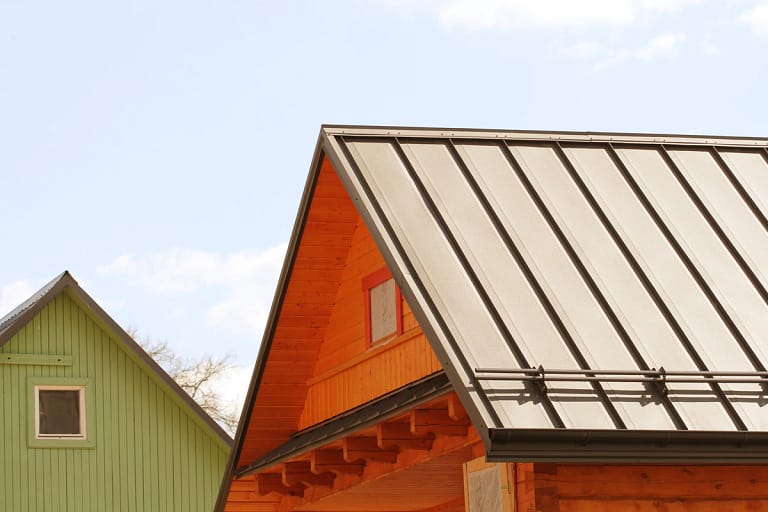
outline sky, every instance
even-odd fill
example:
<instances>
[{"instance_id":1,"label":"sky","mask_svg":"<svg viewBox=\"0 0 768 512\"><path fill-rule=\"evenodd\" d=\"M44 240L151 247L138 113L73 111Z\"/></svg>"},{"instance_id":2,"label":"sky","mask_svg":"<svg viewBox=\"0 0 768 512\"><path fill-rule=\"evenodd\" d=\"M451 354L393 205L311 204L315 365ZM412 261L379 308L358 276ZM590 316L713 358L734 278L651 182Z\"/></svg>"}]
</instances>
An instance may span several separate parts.
<instances>
[{"instance_id":1,"label":"sky","mask_svg":"<svg viewBox=\"0 0 768 512\"><path fill-rule=\"evenodd\" d=\"M319 132L322 123L762 136L768 136L768 0L361 0L357 1L163 0L85 1L0 0L0 317L65 269L117 322L192 357L229 354L236 367L219 386L236 407L245 394Z\"/></svg>"}]
</instances>

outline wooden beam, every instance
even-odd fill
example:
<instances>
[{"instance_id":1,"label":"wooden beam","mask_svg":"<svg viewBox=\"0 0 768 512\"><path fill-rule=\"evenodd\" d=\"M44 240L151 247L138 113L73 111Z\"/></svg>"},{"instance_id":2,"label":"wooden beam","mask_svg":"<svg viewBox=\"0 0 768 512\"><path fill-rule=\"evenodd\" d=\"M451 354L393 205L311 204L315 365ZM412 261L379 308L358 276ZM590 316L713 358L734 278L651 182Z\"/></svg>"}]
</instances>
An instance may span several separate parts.
<instances>
[{"instance_id":1,"label":"wooden beam","mask_svg":"<svg viewBox=\"0 0 768 512\"><path fill-rule=\"evenodd\" d=\"M448 416L455 421L462 422L468 421L468 416L455 391L448 396Z\"/></svg>"},{"instance_id":2,"label":"wooden beam","mask_svg":"<svg viewBox=\"0 0 768 512\"><path fill-rule=\"evenodd\" d=\"M286 462L283 467L282 478L282 483L287 487L292 487L296 485L317 486L321 486L332 487L336 475L328 471L318 474L311 472L311 464L309 460L303 461Z\"/></svg>"},{"instance_id":3,"label":"wooden beam","mask_svg":"<svg viewBox=\"0 0 768 512\"><path fill-rule=\"evenodd\" d=\"M328 471L338 474L347 474L362 475L365 467L365 460L359 460L348 462L344 459L344 453L342 449L324 449L313 451L310 458L310 470L316 474L321 474Z\"/></svg>"},{"instance_id":4,"label":"wooden beam","mask_svg":"<svg viewBox=\"0 0 768 512\"><path fill-rule=\"evenodd\" d=\"M0 364L16 365L47 366L72 366L73 362L73 356L69 355L26 354L12 353L4 353L0 355Z\"/></svg>"},{"instance_id":5,"label":"wooden beam","mask_svg":"<svg viewBox=\"0 0 768 512\"><path fill-rule=\"evenodd\" d=\"M416 435L411 432L410 423L396 423L381 423L377 425L377 444L379 448L385 449L392 448L426 450L430 450L434 439L434 434L430 432L425 434Z\"/></svg>"},{"instance_id":6,"label":"wooden beam","mask_svg":"<svg viewBox=\"0 0 768 512\"><path fill-rule=\"evenodd\" d=\"M431 432L435 434L451 436L466 436L468 431L469 423L469 419L455 420L450 417L448 409L418 409L411 411L410 417L410 429L413 434L417 435Z\"/></svg>"},{"instance_id":7,"label":"wooden beam","mask_svg":"<svg viewBox=\"0 0 768 512\"><path fill-rule=\"evenodd\" d=\"M372 436L363 436L359 437L348 437L344 438L342 443L343 447L344 460L351 462L361 459L366 460L389 463L393 463L397 460L398 450L394 448L383 449L378 446L376 437Z\"/></svg>"},{"instance_id":8,"label":"wooden beam","mask_svg":"<svg viewBox=\"0 0 768 512\"><path fill-rule=\"evenodd\" d=\"M256 493L261 496L271 493L276 493L285 496L303 496L303 493L305 486L299 484L294 486L286 486L283 482L282 475L277 473L262 473L257 475L256 474L255 483Z\"/></svg>"}]
</instances>

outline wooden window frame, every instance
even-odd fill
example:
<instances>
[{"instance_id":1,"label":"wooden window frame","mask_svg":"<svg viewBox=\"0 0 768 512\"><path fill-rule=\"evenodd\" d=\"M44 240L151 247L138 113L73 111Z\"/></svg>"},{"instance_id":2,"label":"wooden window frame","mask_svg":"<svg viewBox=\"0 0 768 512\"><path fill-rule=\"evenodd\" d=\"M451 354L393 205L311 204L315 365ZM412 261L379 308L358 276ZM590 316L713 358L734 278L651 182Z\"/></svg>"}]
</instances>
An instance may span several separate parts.
<instances>
[{"instance_id":1,"label":"wooden window frame","mask_svg":"<svg viewBox=\"0 0 768 512\"><path fill-rule=\"evenodd\" d=\"M28 428L27 445L31 448L95 448L95 409L93 387L93 379L86 377L29 377L27 381L28 389ZM80 390L80 406L81 435L39 435L39 390L58 390Z\"/></svg>"},{"instance_id":2,"label":"wooden window frame","mask_svg":"<svg viewBox=\"0 0 768 512\"><path fill-rule=\"evenodd\" d=\"M66 439L81 440L87 439L87 412L85 402L86 389L84 385L34 385L34 395L35 401L34 405L35 411L35 435L36 439L51 439L62 440ZM75 434L44 434L40 432L40 391L78 391L78 403L79 433Z\"/></svg>"},{"instance_id":3,"label":"wooden window frame","mask_svg":"<svg viewBox=\"0 0 768 512\"><path fill-rule=\"evenodd\" d=\"M372 339L371 305L370 294L371 289L393 278L387 266L380 269L364 277L362 281L362 287L364 299L365 339L367 348L400 336L403 332L402 311L402 298L399 286L395 282L395 307L396 327L395 334L375 340Z\"/></svg>"}]
</instances>

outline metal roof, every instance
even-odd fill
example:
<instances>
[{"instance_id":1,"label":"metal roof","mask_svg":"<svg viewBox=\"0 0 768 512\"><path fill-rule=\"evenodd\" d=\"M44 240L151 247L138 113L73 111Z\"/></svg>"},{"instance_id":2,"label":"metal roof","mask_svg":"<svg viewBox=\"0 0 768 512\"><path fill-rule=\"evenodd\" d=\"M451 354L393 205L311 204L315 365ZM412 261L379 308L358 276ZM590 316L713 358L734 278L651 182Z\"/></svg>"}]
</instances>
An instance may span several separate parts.
<instances>
[{"instance_id":1,"label":"metal roof","mask_svg":"<svg viewBox=\"0 0 768 512\"><path fill-rule=\"evenodd\" d=\"M69 273L66 271L57 276L47 283L30 297L0 319L0 347L19 329L14 330L14 326L17 326L22 316L29 319L29 313L36 305L40 301L46 297L50 293L64 285L64 276Z\"/></svg>"},{"instance_id":2,"label":"metal roof","mask_svg":"<svg viewBox=\"0 0 768 512\"><path fill-rule=\"evenodd\" d=\"M0 348L4 345L36 315L57 296L61 293L67 291L108 330L166 386L193 413L201 420L222 443L231 448L233 440L221 426L213 420L201 406L184 391L152 357L89 296L68 271L64 271L49 282L16 308L0 319Z\"/></svg>"},{"instance_id":3,"label":"metal roof","mask_svg":"<svg viewBox=\"0 0 768 512\"><path fill-rule=\"evenodd\" d=\"M632 437L652 444L677 439L699 451L701 441L727 443L710 460L768 459L768 371L768 139L762 138L390 128L327 126L321 130L322 147L353 198L487 446L489 458L514 458L514 453L527 453L526 458L548 459L515 442L516 431L526 443L547 431L562 438L555 460L568 460L567 450L587 439L605 439L604 450L590 451L592 459L609 458L616 445ZM751 453L732 454L729 446L750 446Z\"/></svg>"}]
</instances>

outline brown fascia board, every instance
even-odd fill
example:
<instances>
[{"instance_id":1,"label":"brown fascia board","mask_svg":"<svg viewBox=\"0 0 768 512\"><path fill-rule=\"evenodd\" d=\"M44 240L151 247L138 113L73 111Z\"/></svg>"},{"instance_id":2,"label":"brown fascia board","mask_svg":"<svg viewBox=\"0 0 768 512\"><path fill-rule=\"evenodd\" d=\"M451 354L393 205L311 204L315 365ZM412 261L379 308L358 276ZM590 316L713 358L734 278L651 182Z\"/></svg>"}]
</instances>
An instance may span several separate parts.
<instances>
[{"instance_id":1,"label":"brown fascia board","mask_svg":"<svg viewBox=\"0 0 768 512\"><path fill-rule=\"evenodd\" d=\"M10 323L0 331L0 347L4 344L59 294L66 291L72 295L80 304L91 312L101 323L127 346L136 356L143 363L203 421L228 447L232 447L232 438L225 432L221 426L217 423L162 369L130 335L111 318L77 282L68 271L64 271L34 294L30 298L4 318Z\"/></svg>"},{"instance_id":2,"label":"brown fascia board","mask_svg":"<svg viewBox=\"0 0 768 512\"><path fill-rule=\"evenodd\" d=\"M293 268L298 252L300 242L308 215L311 200L320 171L324 155L322 145L323 139L321 130L321 134L318 138L308 177L305 184L281 271L262 339L235 436L233 445L219 490L214 511L223 511L225 506L238 460L244 443L248 425L266 364Z\"/></svg>"}]
</instances>

